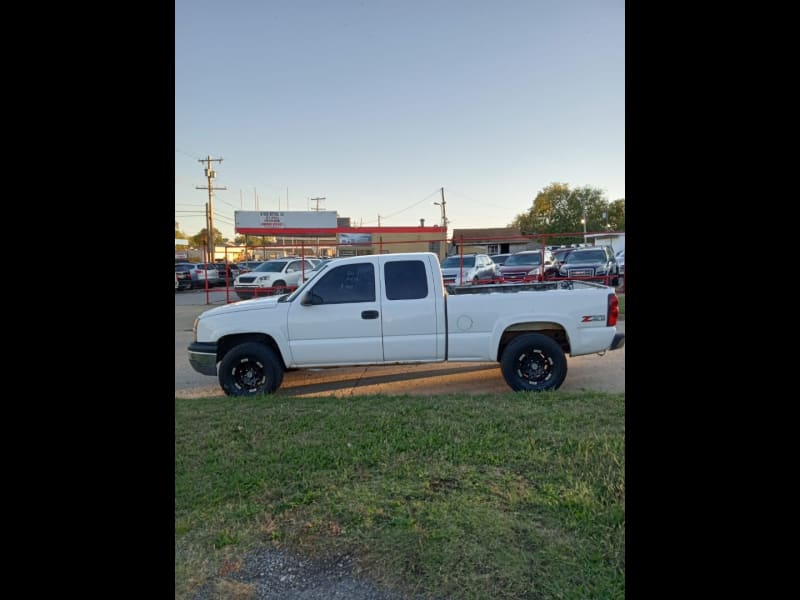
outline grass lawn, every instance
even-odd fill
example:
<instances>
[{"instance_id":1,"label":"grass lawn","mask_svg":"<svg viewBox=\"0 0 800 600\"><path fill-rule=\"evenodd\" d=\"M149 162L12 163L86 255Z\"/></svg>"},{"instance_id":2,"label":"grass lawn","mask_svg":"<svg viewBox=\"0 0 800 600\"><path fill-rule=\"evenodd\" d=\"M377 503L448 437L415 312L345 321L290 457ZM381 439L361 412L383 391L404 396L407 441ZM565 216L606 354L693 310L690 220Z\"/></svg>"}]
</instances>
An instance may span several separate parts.
<instances>
[{"instance_id":1,"label":"grass lawn","mask_svg":"<svg viewBox=\"0 0 800 600\"><path fill-rule=\"evenodd\" d=\"M236 560L261 543L317 557L349 554L372 580L423 596L453 598L624 599L625 585L624 394L556 392L473 396L312 398L175 399L175 550L176 598L189 599L208 578L224 577Z\"/></svg>"}]
</instances>

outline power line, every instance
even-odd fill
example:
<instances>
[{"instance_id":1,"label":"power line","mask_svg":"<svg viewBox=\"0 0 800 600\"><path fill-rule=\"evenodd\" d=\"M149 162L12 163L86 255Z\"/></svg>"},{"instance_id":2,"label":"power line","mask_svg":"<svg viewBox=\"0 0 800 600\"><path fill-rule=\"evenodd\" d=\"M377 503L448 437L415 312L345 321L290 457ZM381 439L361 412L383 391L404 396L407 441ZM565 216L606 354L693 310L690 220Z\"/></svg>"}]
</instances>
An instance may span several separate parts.
<instances>
[{"instance_id":1,"label":"power line","mask_svg":"<svg viewBox=\"0 0 800 600\"><path fill-rule=\"evenodd\" d=\"M215 213L216 218L220 220L222 222L228 225L235 225L234 221L229 218L225 216L220 215L219 213Z\"/></svg>"},{"instance_id":2,"label":"power line","mask_svg":"<svg viewBox=\"0 0 800 600\"><path fill-rule=\"evenodd\" d=\"M388 215L381 215L381 219L387 219L391 217L395 216L413 208L425 202L435 195L439 194L440 190L436 188L436 190L421 200L407 207ZM377 221L368 221L365 223L369 224Z\"/></svg>"},{"instance_id":3,"label":"power line","mask_svg":"<svg viewBox=\"0 0 800 600\"><path fill-rule=\"evenodd\" d=\"M176 148L175 151L179 153L183 154L197 160L200 160L200 157L198 156L193 155L180 149L181 148Z\"/></svg>"},{"instance_id":4,"label":"power line","mask_svg":"<svg viewBox=\"0 0 800 600\"><path fill-rule=\"evenodd\" d=\"M506 210L520 210L516 206L515 208L493 204L483 201L478 201L465 194L452 190L448 187L448 194L455 195L464 198L480 206L490 206Z\"/></svg>"},{"instance_id":5,"label":"power line","mask_svg":"<svg viewBox=\"0 0 800 600\"><path fill-rule=\"evenodd\" d=\"M226 201L219 199L219 202L225 203L226 204L237 210L241 210L241 207L238 207ZM223 189L221 188L216 188L219 189Z\"/></svg>"}]
</instances>

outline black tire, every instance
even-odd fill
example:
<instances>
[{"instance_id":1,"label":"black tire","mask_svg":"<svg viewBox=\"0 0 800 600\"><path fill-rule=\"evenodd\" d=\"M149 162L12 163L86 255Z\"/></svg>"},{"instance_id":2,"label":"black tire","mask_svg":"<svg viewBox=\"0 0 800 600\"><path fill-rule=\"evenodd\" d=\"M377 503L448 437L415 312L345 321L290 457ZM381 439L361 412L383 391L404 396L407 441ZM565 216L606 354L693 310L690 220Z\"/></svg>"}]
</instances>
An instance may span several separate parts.
<instances>
[{"instance_id":1,"label":"black tire","mask_svg":"<svg viewBox=\"0 0 800 600\"><path fill-rule=\"evenodd\" d=\"M264 344L255 342L248 342L237 345L225 355L220 364L218 378L223 391L229 396L250 396L262 394L270 394L276 391L282 383L283 371L280 361L273 350Z\"/></svg>"},{"instance_id":2,"label":"black tire","mask_svg":"<svg viewBox=\"0 0 800 600\"><path fill-rule=\"evenodd\" d=\"M518 336L505 348L500 361L501 371L506 382L515 391L535 391L556 390L562 385L567 373L567 362L565 354L559 344L551 338L542 334L531 333Z\"/></svg>"},{"instance_id":3,"label":"black tire","mask_svg":"<svg viewBox=\"0 0 800 600\"><path fill-rule=\"evenodd\" d=\"M285 293L286 281L280 280L273 283L271 295L281 295Z\"/></svg>"}]
</instances>

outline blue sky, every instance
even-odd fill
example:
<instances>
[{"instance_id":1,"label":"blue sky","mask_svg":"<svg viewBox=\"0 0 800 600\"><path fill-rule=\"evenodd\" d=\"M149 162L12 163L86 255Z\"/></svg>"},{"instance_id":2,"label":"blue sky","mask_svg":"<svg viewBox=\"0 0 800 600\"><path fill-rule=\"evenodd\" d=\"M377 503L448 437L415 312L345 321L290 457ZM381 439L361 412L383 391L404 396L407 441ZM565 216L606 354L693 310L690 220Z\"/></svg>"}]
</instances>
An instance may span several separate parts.
<instances>
[{"instance_id":1,"label":"blue sky","mask_svg":"<svg viewBox=\"0 0 800 600\"><path fill-rule=\"evenodd\" d=\"M206 225L203 216L207 195L201 157L221 157L214 186L227 187L214 195L215 227L232 240L234 209L254 210L257 195L259 210L306 210L317 205L310 198L325 197L318 207L367 225L408 226L440 224L440 188L444 188L449 228L502 227L529 208L537 193L553 182L600 188L609 202L625 196L625 26L623 0L230 0L225 2L175 0L175 217L184 233L193 235Z\"/></svg>"}]
</instances>

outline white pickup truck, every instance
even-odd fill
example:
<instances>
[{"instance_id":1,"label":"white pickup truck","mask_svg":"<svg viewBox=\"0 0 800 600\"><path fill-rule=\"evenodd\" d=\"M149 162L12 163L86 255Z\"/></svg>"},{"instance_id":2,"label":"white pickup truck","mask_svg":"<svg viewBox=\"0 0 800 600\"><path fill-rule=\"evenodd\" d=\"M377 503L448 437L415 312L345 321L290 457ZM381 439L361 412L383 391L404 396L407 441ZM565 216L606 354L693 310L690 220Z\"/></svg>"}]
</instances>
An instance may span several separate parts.
<instances>
[{"instance_id":1,"label":"white pickup truck","mask_svg":"<svg viewBox=\"0 0 800 600\"><path fill-rule=\"evenodd\" d=\"M197 372L218 378L224 393L234 396L275 393L287 369L452 361L498 361L507 384L516 391L556 390L564 381L567 371L566 352L573 356L616 350L624 345L624 334L617 333L618 299L613 289L599 284L568 280L527 284L445 287L436 254L423 252L341 258L326 265L291 294L237 302L205 311L194 321L192 342L188 348L189 362Z\"/></svg>"}]
</instances>

